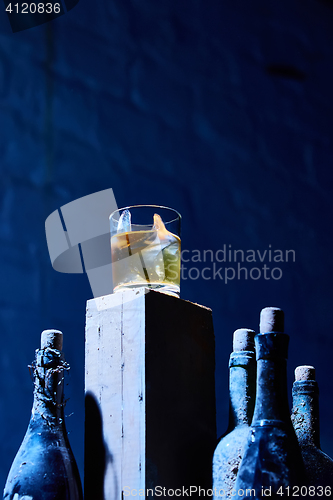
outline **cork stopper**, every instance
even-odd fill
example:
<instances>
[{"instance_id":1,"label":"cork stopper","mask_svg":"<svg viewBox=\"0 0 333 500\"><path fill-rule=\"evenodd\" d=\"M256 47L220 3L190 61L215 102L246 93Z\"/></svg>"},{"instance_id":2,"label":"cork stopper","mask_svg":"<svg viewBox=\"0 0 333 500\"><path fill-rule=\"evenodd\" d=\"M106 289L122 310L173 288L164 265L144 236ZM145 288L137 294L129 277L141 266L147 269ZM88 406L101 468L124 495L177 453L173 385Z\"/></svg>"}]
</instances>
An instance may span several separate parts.
<instances>
[{"instance_id":1,"label":"cork stopper","mask_svg":"<svg viewBox=\"0 0 333 500\"><path fill-rule=\"evenodd\" d=\"M282 309L275 307L267 307L261 310L260 319L260 328L259 326L260 333L271 333L275 332L284 333L284 313Z\"/></svg>"},{"instance_id":2,"label":"cork stopper","mask_svg":"<svg viewBox=\"0 0 333 500\"><path fill-rule=\"evenodd\" d=\"M255 333L254 331L249 329L242 328L236 330L233 335L233 351L254 351L255 349L254 339Z\"/></svg>"},{"instance_id":3,"label":"cork stopper","mask_svg":"<svg viewBox=\"0 0 333 500\"><path fill-rule=\"evenodd\" d=\"M295 381L315 381L315 369L313 366L303 365L302 366L298 366L295 370Z\"/></svg>"},{"instance_id":4,"label":"cork stopper","mask_svg":"<svg viewBox=\"0 0 333 500\"><path fill-rule=\"evenodd\" d=\"M49 330L44 330L41 335L41 349L49 348L54 349L56 349L60 351L62 350L63 342L63 335L61 331L51 329Z\"/></svg>"}]
</instances>

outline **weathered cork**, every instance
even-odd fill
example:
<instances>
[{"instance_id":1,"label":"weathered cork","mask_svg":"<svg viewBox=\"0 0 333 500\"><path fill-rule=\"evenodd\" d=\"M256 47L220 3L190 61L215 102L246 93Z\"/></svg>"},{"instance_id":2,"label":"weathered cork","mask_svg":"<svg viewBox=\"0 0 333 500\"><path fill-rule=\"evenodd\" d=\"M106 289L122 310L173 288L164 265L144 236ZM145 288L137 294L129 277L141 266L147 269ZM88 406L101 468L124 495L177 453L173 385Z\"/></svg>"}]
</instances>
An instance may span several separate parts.
<instances>
[{"instance_id":1,"label":"weathered cork","mask_svg":"<svg viewBox=\"0 0 333 500\"><path fill-rule=\"evenodd\" d=\"M63 336L62 332L57 330L51 329L47 330L44 330L41 335L41 349L49 348L54 349L56 349L60 351L62 350L63 342Z\"/></svg>"},{"instance_id":2,"label":"weathered cork","mask_svg":"<svg viewBox=\"0 0 333 500\"><path fill-rule=\"evenodd\" d=\"M275 307L267 307L262 310L260 316L260 328L259 326L260 333L268 333L275 332L284 333L284 313L282 309Z\"/></svg>"}]
</instances>

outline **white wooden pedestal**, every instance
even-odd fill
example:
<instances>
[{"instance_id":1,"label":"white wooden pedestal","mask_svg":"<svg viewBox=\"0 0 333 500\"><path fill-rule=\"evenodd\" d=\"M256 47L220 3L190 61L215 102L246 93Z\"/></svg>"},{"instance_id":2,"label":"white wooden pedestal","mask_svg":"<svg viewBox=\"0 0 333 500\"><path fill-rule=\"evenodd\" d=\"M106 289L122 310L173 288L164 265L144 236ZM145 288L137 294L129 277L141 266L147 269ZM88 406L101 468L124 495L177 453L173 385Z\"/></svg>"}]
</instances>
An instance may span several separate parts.
<instances>
[{"instance_id":1,"label":"white wooden pedestal","mask_svg":"<svg viewBox=\"0 0 333 500\"><path fill-rule=\"evenodd\" d=\"M178 490L195 486L207 489L211 487L211 462L216 439L214 371L215 367L214 338L211 309L154 291L139 289L109 295L88 301L86 317L86 348L85 381L86 403L85 446L85 500L120 500L127 496L166 497L168 489ZM194 488L191 497L196 497Z\"/></svg>"}]
</instances>

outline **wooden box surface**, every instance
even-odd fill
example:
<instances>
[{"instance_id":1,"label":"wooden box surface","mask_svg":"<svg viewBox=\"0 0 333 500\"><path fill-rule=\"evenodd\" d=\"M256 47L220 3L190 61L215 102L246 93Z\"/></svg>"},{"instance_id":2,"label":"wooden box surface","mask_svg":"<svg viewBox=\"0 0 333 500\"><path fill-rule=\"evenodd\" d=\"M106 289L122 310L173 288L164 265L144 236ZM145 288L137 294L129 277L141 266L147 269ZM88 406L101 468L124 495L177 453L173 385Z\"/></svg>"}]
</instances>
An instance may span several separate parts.
<instances>
[{"instance_id":1,"label":"wooden box surface","mask_svg":"<svg viewBox=\"0 0 333 500\"><path fill-rule=\"evenodd\" d=\"M167 496L167 489L184 489L195 486L207 489L211 487L211 464L216 438L215 395L214 372L215 367L214 338L211 309L154 291L138 289L105 296L87 301L85 380L86 405L85 444L85 500L120 500L125 496L146 496L150 497ZM163 494L158 494L165 487Z\"/></svg>"}]
</instances>

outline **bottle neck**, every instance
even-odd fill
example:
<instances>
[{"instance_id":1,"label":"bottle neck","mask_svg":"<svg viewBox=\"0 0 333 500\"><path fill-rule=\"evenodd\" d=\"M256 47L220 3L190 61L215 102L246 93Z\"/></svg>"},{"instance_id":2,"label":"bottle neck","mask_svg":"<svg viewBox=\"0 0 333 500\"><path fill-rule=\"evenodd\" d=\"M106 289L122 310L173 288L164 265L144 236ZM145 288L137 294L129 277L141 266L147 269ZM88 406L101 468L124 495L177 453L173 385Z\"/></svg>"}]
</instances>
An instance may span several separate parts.
<instances>
[{"instance_id":1,"label":"bottle neck","mask_svg":"<svg viewBox=\"0 0 333 500\"><path fill-rule=\"evenodd\" d=\"M64 405L63 390L64 370L69 368L65 362L62 352L52 349L36 350L36 361L34 365L34 398L32 412L32 421L41 421L51 426L58 426L64 424Z\"/></svg>"},{"instance_id":2,"label":"bottle neck","mask_svg":"<svg viewBox=\"0 0 333 500\"><path fill-rule=\"evenodd\" d=\"M286 362L289 338L288 335L281 333L269 333L265 334L259 334L255 337L255 341L257 356L257 390L256 401L252 424L260 425L265 421L275 421L290 422L288 399L287 385Z\"/></svg>"},{"instance_id":3,"label":"bottle neck","mask_svg":"<svg viewBox=\"0 0 333 500\"><path fill-rule=\"evenodd\" d=\"M293 385L292 394L293 398L292 421L298 440L301 445L312 444L320 449L319 418L319 393L317 381L296 381Z\"/></svg>"},{"instance_id":4,"label":"bottle neck","mask_svg":"<svg viewBox=\"0 0 333 500\"><path fill-rule=\"evenodd\" d=\"M230 357L229 366L229 430L231 430L237 426L246 425L250 425L253 413L255 397L255 386L256 368L255 353L251 351L241 351L239 352L233 352Z\"/></svg>"}]
</instances>

